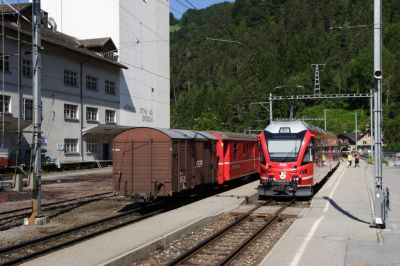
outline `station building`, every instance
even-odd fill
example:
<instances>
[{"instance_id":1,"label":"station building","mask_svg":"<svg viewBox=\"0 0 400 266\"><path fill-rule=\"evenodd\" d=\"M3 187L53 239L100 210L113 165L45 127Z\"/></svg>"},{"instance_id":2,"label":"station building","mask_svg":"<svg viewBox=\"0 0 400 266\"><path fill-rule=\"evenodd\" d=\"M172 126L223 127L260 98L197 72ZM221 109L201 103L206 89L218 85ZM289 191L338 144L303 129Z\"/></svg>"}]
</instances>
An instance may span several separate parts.
<instances>
[{"instance_id":1,"label":"station building","mask_svg":"<svg viewBox=\"0 0 400 266\"><path fill-rule=\"evenodd\" d=\"M112 139L113 135L124 128L120 123L120 83L121 69L128 69L125 65L117 61L115 44L110 37L91 39L80 39L58 32L54 23L49 23L48 14L43 10L42 16L42 146L46 157L50 160L62 163L107 160L111 160ZM0 7L4 14L4 45L1 50L5 52L0 61L0 78L1 82L0 105L1 150L2 156L8 156L10 165L15 161L18 143L22 145L18 161L27 164L31 161L30 152L32 141L32 105L32 23L32 4L27 3L18 5ZM20 12L20 27L17 26L17 19L16 10ZM18 132L21 132L21 141L18 142ZM18 42L18 30L21 34ZM19 42L21 51L18 51Z\"/></svg>"},{"instance_id":2,"label":"station building","mask_svg":"<svg viewBox=\"0 0 400 266\"><path fill-rule=\"evenodd\" d=\"M144 126L164 128L170 128L170 82L169 19L169 0L67 0L41 0L42 8L48 12L58 25L58 31L83 39L90 38L101 38L105 36L110 36L116 45L118 61L129 68L122 70L119 81L120 113L120 124L127 126Z\"/></svg>"},{"instance_id":3,"label":"station building","mask_svg":"<svg viewBox=\"0 0 400 266\"><path fill-rule=\"evenodd\" d=\"M42 0L42 148L48 161L63 163L92 162L96 161L111 160L112 136L128 127L143 126L170 128L169 87L169 10L168 1L88 0L82 1ZM15 161L18 144L22 146L17 162L29 164L31 159L32 131L32 34L32 3L25 3L17 5L0 5L0 12L4 13L4 75L0 75L0 79L4 85L0 100L0 114L4 114L0 120L1 130L0 157L8 156L10 165ZM20 15L20 28L17 23L18 11ZM19 142L18 131L22 134ZM20 34L20 42L18 42L18 30ZM18 43L21 49L19 58Z\"/></svg>"}]
</instances>

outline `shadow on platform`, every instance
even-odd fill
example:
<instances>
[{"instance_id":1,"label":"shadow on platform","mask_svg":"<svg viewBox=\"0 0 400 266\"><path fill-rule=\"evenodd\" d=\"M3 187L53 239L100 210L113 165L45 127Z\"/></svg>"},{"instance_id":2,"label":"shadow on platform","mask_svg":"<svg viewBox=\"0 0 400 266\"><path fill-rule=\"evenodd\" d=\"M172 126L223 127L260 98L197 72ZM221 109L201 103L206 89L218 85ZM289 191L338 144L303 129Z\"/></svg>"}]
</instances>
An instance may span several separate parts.
<instances>
[{"instance_id":1,"label":"shadow on platform","mask_svg":"<svg viewBox=\"0 0 400 266\"><path fill-rule=\"evenodd\" d=\"M362 223L369 224L370 224L369 222L362 220L357 217L356 217L347 211L343 209L332 199L328 197L324 196L323 198L329 202L334 208L349 218Z\"/></svg>"}]
</instances>

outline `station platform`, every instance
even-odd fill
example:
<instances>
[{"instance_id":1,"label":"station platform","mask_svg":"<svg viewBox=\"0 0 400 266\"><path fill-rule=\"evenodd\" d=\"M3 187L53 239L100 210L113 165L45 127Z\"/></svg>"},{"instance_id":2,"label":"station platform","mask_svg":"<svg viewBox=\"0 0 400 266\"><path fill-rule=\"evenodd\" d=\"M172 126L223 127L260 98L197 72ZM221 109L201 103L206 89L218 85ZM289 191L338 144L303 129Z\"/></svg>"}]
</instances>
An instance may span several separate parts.
<instances>
[{"instance_id":1,"label":"station platform","mask_svg":"<svg viewBox=\"0 0 400 266\"><path fill-rule=\"evenodd\" d=\"M25 263L24 265L55 265L59 266L82 265L128 265L132 260L132 258L139 259L144 257L150 252L155 250L161 246L165 246L185 233L192 231L202 226L218 215L236 208L250 199L257 197L257 188L259 181L257 180L241 187L213 196L165 213L163 213L139 222L110 232L75 245Z\"/></svg>"},{"instance_id":2,"label":"station platform","mask_svg":"<svg viewBox=\"0 0 400 266\"><path fill-rule=\"evenodd\" d=\"M292 266L301 265L311 266L316 265L355 265L359 266L370 265L400 265L400 168L390 167L383 167L383 183L390 188L390 196L391 208L386 229L371 228L370 225L373 220L374 180L374 166L361 161L359 168L348 167L343 163L314 197L309 210L304 216L296 221L259 265L288 265Z\"/></svg>"}]
</instances>

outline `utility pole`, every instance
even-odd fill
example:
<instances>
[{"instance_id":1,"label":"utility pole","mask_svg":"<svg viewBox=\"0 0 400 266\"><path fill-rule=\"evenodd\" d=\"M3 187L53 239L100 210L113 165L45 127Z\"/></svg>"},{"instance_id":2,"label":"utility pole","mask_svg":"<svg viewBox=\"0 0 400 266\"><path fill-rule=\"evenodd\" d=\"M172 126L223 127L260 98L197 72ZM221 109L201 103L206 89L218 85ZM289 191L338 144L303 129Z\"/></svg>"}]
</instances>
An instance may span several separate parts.
<instances>
[{"instance_id":1,"label":"utility pole","mask_svg":"<svg viewBox=\"0 0 400 266\"><path fill-rule=\"evenodd\" d=\"M374 134L375 156L374 161L375 165L375 207L374 209L375 213L374 226L381 228L385 228L386 224L386 213L385 194L383 190L382 163L382 135L381 137L382 129L382 110L381 106L382 100L381 101L382 93L382 77L381 54L382 54L381 47L382 43L381 32L381 16L382 4L381 0L374 0L374 74Z\"/></svg>"},{"instance_id":2,"label":"utility pole","mask_svg":"<svg viewBox=\"0 0 400 266\"><path fill-rule=\"evenodd\" d=\"M33 147L34 157L33 182L32 201L32 214L27 224L42 224L47 222L48 218L42 216L41 207L41 176L42 172L41 163L41 116L42 112L41 99L41 72L42 68L41 61L41 7L40 0L33 0L33 33L32 37L33 41L32 53L33 71L32 88L33 86L33 131L34 143Z\"/></svg>"},{"instance_id":3,"label":"utility pole","mask_svg":"<svg viewBox=\"0 0 400 266\"><path fill-rule=\"evenodd\" d=\"M371 94L370 103L370 136L371 140L370 149L371 151L370 158L374 158L373 154L374 148L374 135L373 130L374 132L373 121L373 90L370 90L370 96Z\"/></svg>"},{"instance_id":4,"label":"utility pole","mask_svg":"<svg viewBox=\"0 0 400 266\"><path fill-rule=\"evenodd\" d=\"M315 67L315 73L314 90L314 95L317 94L321 94L320 78L319 67L321 66L325 66L325 64L311 64L311 66Z\"/></svg>"},{"instance_id":5,"label":"utility pole","mask_svg":"<svg viewBox=\"0 0 400 266\"><path fill-rule=\"evenodd\" d=\"M269 107L270 115L270 123L272 123L273 119L273 108L272 97L272 93L270 93L269 96L269 101L270 109Z\"/></svg>"},{"instance_id":6,"label":"utility pole","mask_svg":"<svg viewBox=\"0 0 400 266\"><path fill-rule=\"evenodd\" d=\"M328 109L324 109L324 129L326 132L327 128L327 119L326 112L330 110Z\"/></svg>"},{"instance_id":7,"label":"utility pole","mask_svg":"<svg viewBox=\"0 0 400 266\"><path fill-rule=\"evenodd\" d=\"M358 151L358 133L357 118L357 112L354 113L355 117L355 147L357 153Z\"/></svg>"}]
</instances>

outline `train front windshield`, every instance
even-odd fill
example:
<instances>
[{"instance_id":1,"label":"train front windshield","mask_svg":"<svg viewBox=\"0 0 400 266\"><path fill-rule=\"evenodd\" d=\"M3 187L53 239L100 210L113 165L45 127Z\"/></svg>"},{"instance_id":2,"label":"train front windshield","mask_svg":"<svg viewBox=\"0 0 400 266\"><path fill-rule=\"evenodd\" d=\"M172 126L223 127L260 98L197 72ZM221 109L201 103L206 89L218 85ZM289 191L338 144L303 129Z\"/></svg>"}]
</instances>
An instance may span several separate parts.
<instances>
[{"instance_id":1,"label":"train front windshield","mask_svg":"<svg viewBox=\"0 0 400 266\"><path fill-rule=\"evenodd\" d=\"M267 141L267 148L270 159L273 162L293 162L297 160L299 154L302 141L304 135L300 136L297 134L271 134L266 132L265 136Z\"/></svg>"}]
</instances>

